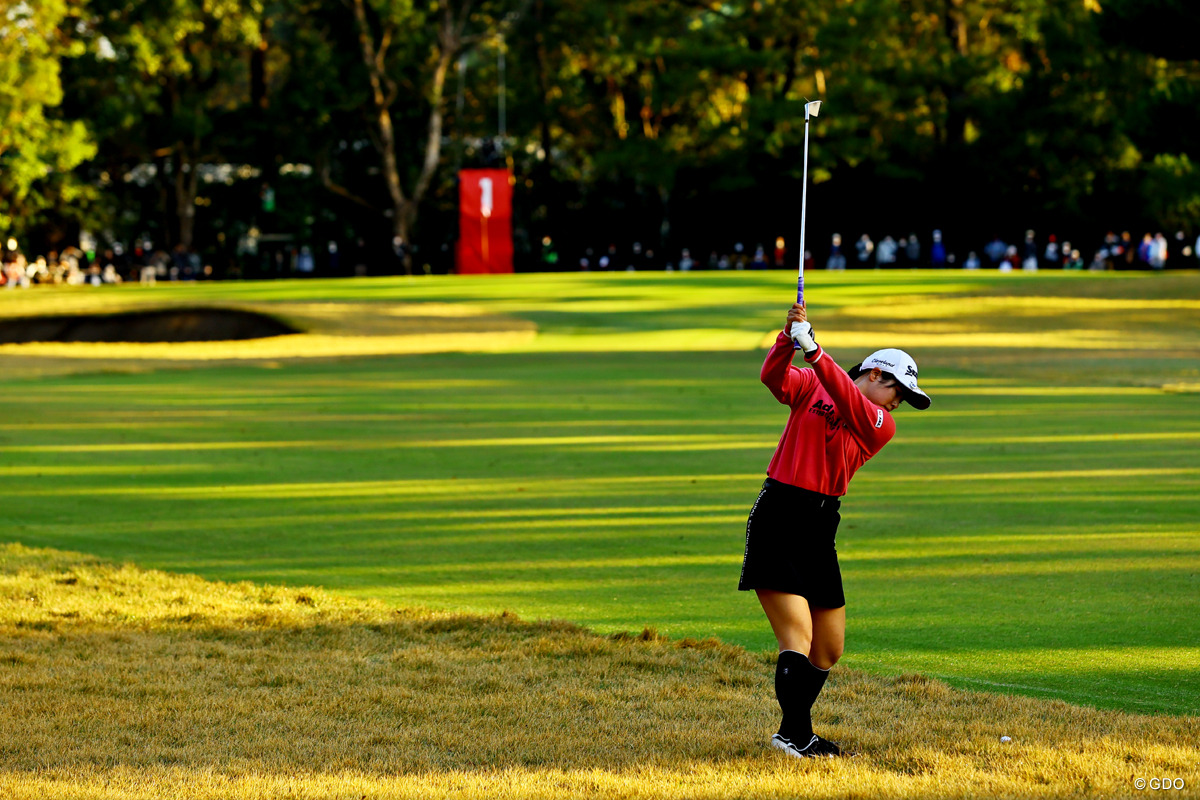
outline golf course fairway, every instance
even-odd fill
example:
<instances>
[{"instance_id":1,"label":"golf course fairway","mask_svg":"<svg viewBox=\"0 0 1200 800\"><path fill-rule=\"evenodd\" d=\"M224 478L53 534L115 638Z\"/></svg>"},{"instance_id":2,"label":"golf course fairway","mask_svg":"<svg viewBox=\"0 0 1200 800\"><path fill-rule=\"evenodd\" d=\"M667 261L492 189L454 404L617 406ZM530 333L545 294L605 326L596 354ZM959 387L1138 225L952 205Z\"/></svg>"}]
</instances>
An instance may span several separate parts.
<instances>
[{"instance_id":1,"label":"golf course fairway","mask_svg":"<svg viewBox=\"0 0 1200 800\"><path fill-rule=\"evenodd\" d=\"M765 348L782 324L793 288L785 274L734 272L300 281L0 292L2 316L197 306L243 308L277 316L304 333L241 342L137 344L44 343L0 346L6 416L0 424L3 542L72 551L215 580L321 587L337 595L432 610L566 620L603 634L650 629L669 640L710 637L757 652L775 644L753 594L736 592L746 517L788 413L757 380ZM809 313L820 342L846 368L879 347L903 347L916 357L932 409L897 411L897 436L854 480L843 506L837 546L848 599L845 667L883 676L918 673L958 687L1145 714L1200 715L1200 276L874 272L815 273L808 278Z\"/></svg>"}]
</instances>

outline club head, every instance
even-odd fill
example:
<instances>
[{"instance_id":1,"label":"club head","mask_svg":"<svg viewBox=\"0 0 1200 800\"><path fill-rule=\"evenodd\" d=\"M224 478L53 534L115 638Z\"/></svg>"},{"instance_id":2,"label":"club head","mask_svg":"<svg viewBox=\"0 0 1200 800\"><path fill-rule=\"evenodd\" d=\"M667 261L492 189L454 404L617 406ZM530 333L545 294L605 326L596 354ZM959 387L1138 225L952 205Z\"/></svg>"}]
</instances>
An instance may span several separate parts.
<instances>
[{"instance_id":1,"label":"club head","mask_svg":"<svg viewBox=\"0 0 1200 800\"><path fill-rule=\"evenodd\" d=\"M815 117L819 116L819 110L822 101L811 101L805 103L805 111L806 119L810 116Z\"/></svg>"}]
</instances>

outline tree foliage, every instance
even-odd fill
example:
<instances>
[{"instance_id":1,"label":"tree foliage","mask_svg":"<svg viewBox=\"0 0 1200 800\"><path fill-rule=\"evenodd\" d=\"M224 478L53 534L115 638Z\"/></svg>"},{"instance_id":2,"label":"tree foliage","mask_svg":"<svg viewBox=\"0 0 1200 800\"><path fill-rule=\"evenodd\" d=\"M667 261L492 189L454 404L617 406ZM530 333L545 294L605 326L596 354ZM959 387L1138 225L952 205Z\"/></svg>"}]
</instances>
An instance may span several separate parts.
<instances>
[{"instance_id":1,"label":"tree foliage","mask_svg":"<svg viewBox=\"0 0 1200 800\"><path fill-rule=\"evenodd\" d=\"M60 60L77 56L82 46L59 28L73 8L67 0L40 0L36 3L0 1L0 49L5 55L0 60L0 228L20 237L44 219L44 213L58 211L76 219L84 206L94 201L94 189L76 178L71 170L94 156L97 149L84 119L64 120L55 113L64 96L60 80Z\"/></svg>"},{"instance_id":2,"label":"tree foliage","mask_svg":"<svg viewBox=\"0 0 1200 800\"><path fill-rule=\"evenodd\" d=\"M835 228L949 227L976 235L1035 225L1084 227L1199 226L1194 131L1200 116L1200 64L1190 38L1198 13L1188 0L666 0L143 0L8 0L0 38L13 57L0 64L0 209L12 229L50 210L70 219L73 209L108 199L115 236L135 227L157 229L166 240L212 246L215 238L257 225L284 228L303 238L416 241L428 253L452 237L456 170L482 162L510 164L516 176L518 225L528 242L548 235L600 246L619 235L671 247L743 229L763 238L796 228L806 99L823 99L825 112L811 128L811 223L818 236ZM312 176L283 195L278 212L265 213L258 197L287 164L311 164ZM254 175L207 188L197 179L203 165L249 165ZM497 106L507 104L508 130L499 138Z\"/></svg>"}]
</instances>

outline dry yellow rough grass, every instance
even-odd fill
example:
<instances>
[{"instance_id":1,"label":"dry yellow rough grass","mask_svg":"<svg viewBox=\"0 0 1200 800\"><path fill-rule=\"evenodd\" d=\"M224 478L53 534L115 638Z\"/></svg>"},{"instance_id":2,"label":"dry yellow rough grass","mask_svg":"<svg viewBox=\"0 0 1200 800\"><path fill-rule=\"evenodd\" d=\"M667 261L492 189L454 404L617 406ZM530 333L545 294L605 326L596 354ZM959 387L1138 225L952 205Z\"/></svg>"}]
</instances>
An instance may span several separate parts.
<instances>
[{"instance_id":1,"label":"dry yellow rough grass","mask_svg":"<svg viewBox=\"0 0 1200 800\"><path fill-rule=\"evenodd\" d=\"M342 598L318 590L221 583L103 563L85 556L5 545L0 557L0 796L18 798L226 798L629 797L1136 797L1135 779L1176 778L1187 787L1168 796L1200 796L1200 719L1137 716L1027 699L967 693L915 675L882 678L835 669L815 717L820 731L861 753L854 759L800 763L764 747L776 718L771 690L773 657L705 641L666 642L650 634L603 638L570 624L406 610Z\"/></svg>"}]
</instances>

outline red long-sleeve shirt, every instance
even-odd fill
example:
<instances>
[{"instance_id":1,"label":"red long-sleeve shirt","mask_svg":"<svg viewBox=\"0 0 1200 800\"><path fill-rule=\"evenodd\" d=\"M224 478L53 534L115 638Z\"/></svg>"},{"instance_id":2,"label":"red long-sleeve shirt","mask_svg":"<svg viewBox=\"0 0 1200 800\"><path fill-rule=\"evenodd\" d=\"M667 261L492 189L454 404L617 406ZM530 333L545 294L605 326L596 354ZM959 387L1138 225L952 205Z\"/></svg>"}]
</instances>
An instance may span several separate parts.
<instances>
[{"instance_id":1,"label":"red long-sleeve shirt","mask_svg":"<svg viewBox=\"0 0 1200 800\"><path fill-rule=\"evenodd\" d=\"M843 496L854 473L892 438L895 432L895 423L890 413L867 399L842 368L820 348L811 356L804 356L813 369L801 369L791 365L796 350L786 332L781 331L762 366L761 379L778 401L791 407L790 416L768 468L768 476L780 482L832 496Z\"/></svg>"}]
</instances>

